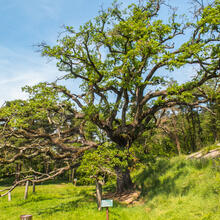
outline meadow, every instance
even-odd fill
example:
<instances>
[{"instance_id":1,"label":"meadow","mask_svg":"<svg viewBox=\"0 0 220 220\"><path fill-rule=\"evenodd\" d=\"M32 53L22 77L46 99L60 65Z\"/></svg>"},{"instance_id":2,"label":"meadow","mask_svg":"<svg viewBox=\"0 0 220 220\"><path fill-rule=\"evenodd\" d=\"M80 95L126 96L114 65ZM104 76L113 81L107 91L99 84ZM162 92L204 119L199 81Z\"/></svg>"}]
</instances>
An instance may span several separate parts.
<instances>
[{"instance_id":1,"label":"meadow","mask_svg":"<svg viewBox=\"0 0 220 220\"><path fill-rule=\"evenodd\" d=\"M220 174L219 161L215 162L207 160L193 160L189 161L182 157L177 157L170 160L164 159L158 160L154 166L149 168L143 166L133 173L133 180L141 193L139 199L134 203L128 205L114 201L114 207L110 209L110 220L165 220L209 220L220 220ZM95 197L95 186L74 186L70 183L57 184L37 185L35 194L33 194L30 186L28 199L24 201L24 186L16 188L12 193L12 201L8 202L7 197L0 198L0 220L17 220L21 214L31 214L34 220L69 220L73 219L78 220L97 220L106 219L106 214L105 209L98 212ZM103 193L107 193L106 188ZM0 189L4 188L1 185Z\"/></svg>"}]
</instances>

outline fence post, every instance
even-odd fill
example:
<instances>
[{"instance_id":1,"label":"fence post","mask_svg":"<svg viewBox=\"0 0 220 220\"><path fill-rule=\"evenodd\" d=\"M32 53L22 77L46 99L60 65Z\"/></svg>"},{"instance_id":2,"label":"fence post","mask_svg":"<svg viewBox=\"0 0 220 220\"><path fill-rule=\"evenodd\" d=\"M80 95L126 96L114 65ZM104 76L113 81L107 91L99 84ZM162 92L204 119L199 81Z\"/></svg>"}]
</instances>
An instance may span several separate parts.
<instances>
[{"instance_id":1,"label":"fence post","mask_svg":"<svg viewBox=\"0 0 220 220\"><path fill-rule=\"evenodd\" d=\"M34 175L34 181L32 182L33 184L33 193L35 193L35 181L36 177Z\"/></svg>"},{"instance_id":2,"label":"fence post","mask_svg":"<svg viewBox=\"0 0 220 220\"><path fill-rule=\"evenodd\" d=\"M20 220L32 220L32 215L21 215L20 218Z\"/></svg>"},{"instance_id":3,"label":"fence post","mask_svg":"<svg viewBox=\"0 0 220 220\"><path fill-rule=\"evenodd\" d=\"M26 200L28 196L28 191L29 181L28 180L26 181L25 192L24 199Z\"/></svg>"},{"instance_id":4,"label":"fence post","mask_svg":"<svg viewBox=\"0 0 220 220\"><path fill-rule=\"evenodd\" d=\"M11 192L9 192L8 195L8 201L11 201Z\"/></svg>"}]
</instances>

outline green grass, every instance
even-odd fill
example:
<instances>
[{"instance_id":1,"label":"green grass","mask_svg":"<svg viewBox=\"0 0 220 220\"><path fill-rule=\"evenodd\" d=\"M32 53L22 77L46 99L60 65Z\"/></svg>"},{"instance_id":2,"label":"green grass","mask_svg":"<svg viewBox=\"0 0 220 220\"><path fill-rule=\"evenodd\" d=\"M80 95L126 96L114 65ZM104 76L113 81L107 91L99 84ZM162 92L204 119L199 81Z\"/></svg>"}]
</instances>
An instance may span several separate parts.
<instances>
[{"instance_id":1,"label":"green grass","mask_svg":"<svg viewBox=\"0 0 220 220\"><path fill-rule=\"evenodd\" d=\"M198 219L209 220L220 220L220 182L219 161L213 165L212 161L203 160L195 161L196 160L188 161L181 157L170 160L158 160L154 167L150 169L144 168L140 169L134 176L134 181L141 191L140 203L138 205L128 206L114 202L114 208L110 208L110 220L160 220L187 220L194 220ZM32 193L30 187L29 197L25 202L23 198L24 194L24 187L19 187L12 192L12 201L8 202L6 197L0 199L0 220L17 220L21 214L32 214L34 220L42 219L49 220L69 220L73 219L80 220L97 220L105 219L105 210L98 212L94 195L95 191L95 187L75 187L71 184L51 184L49 185L41 185L37 186L35 195Z\"/></svg>"},{"instance_id":2,"label":"green grass","mask_svg":"<svg viewBox=\"0 0 220 220\"><path fill-rule=\"evenodd\" d=\"M89 219L105 219L106 214L104 209L101 212L97 211L97 207L94 195L95 191L95 187L75 187L71 184L66 184L54 185L43 185L37 186L37 190L35 194L30 192L27 200L23 201L24 187L20 187L13 191L12 196L12 201L8 202L6 197L0 199L0 220L15 220L19 219L19 216L23 214L30 214L34 216L34 220L41 219L54 220L60 219L64 220L75 219L80 220ZM121 204L114 203L114 208L110 209L110 213L111 219L134 219L137 214L143 210L139 207L129 209ZM140 219L145 219L144 214L139 214ZM135 211L132 213L132 209Z\"/></svg>"},{"instance_id":3,"label":"green grass","mask_svg":"<svg viewBox=\"0 0 220 220\"><path fill-rule=\"evenodd\" d=\"M185 219L189 220L204 219L220 219L220 182L219 161L199 160L186 160L180 157L171 159L171 161L165 160L158 160L153 169L142 169L138 175L136 175L136 181L142 192L142 196L144 197L147 210L149 215L149 219L162 219L160 220L169 219Z\"/></svg>"}]
</instances>

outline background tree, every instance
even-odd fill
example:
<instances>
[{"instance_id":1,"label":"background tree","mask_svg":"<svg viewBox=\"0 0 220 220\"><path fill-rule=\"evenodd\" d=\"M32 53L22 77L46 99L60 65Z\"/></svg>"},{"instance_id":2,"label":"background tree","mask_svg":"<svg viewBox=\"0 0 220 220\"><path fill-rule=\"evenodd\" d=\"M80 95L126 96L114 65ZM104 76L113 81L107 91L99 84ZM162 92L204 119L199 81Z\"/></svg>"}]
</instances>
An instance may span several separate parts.
<instances>
[{"instance_id":1,"label":"background tree","mask_svg":"<svg viewBox=\"0 0 220 220\"><path fill-rule=\"evenodd\" d=\"M21 180L17 178L13 186L4 194L2 196L13 190L16 186L28 180L37 183L52 179L70 169L78 165L80 159L85 151L93 147L97 147L97 143L93 140L88 139L88 134L86 138L86 132L84 129L86 123L80 119L80 115L75 112L72 108L72 104L66 100L62 99L57 92L49 87L48 88L44 82L36 86L23 88L25 91L29 93L29 99L24 101L20 100L16 100L11 102L7 102L0 110L1 131L0 150L0 165L15 164L21 164L23 168L18 171L22 176Z\"/></svg>"},{"instance_id":2,"label":"background tree","mask_svg":"<svg viewBox=\"0 0 220 220\"><path fill-rule=\"evenodd\" d=\"M219 112L219 79L212 80L206 83L201 87L197 89L204 94L202 95L207 98L207 102L202 105L186 106L182 106L164 110L160 116L156 126L160 129L157 129L152 139L153 144L156 144L157 141L161 141L161 146L163 146L162 140L163 141L168 138L172 142L176 145L176 148L180 147L181 151L186 154L199 150L205 146L219 142L218 135L219 133L220 135L219 126L220 117ZM165 151L166 147L162 147Z\"/></svg>"}]
</instances>

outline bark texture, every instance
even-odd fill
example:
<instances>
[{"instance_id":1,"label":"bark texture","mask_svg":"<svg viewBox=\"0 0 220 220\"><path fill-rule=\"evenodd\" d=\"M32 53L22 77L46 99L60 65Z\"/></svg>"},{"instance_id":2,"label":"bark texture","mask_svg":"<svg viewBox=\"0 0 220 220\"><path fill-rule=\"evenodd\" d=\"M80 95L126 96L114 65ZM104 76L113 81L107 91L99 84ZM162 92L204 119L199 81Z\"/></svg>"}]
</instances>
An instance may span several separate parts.
<instances>
[{"instance_id":1,"label":"bark texture","mask_svg":"<svg viewBox=\"0 0 220 220\"><path fill-rule=\"evenodd\" d=\"M123 170L120 168L116 168L117 181L116 192L118 193L122 193L126 191L131 190L133 188L133 184L130 176L130 171L127 169Z\"/></svg>"}]
</instances>

